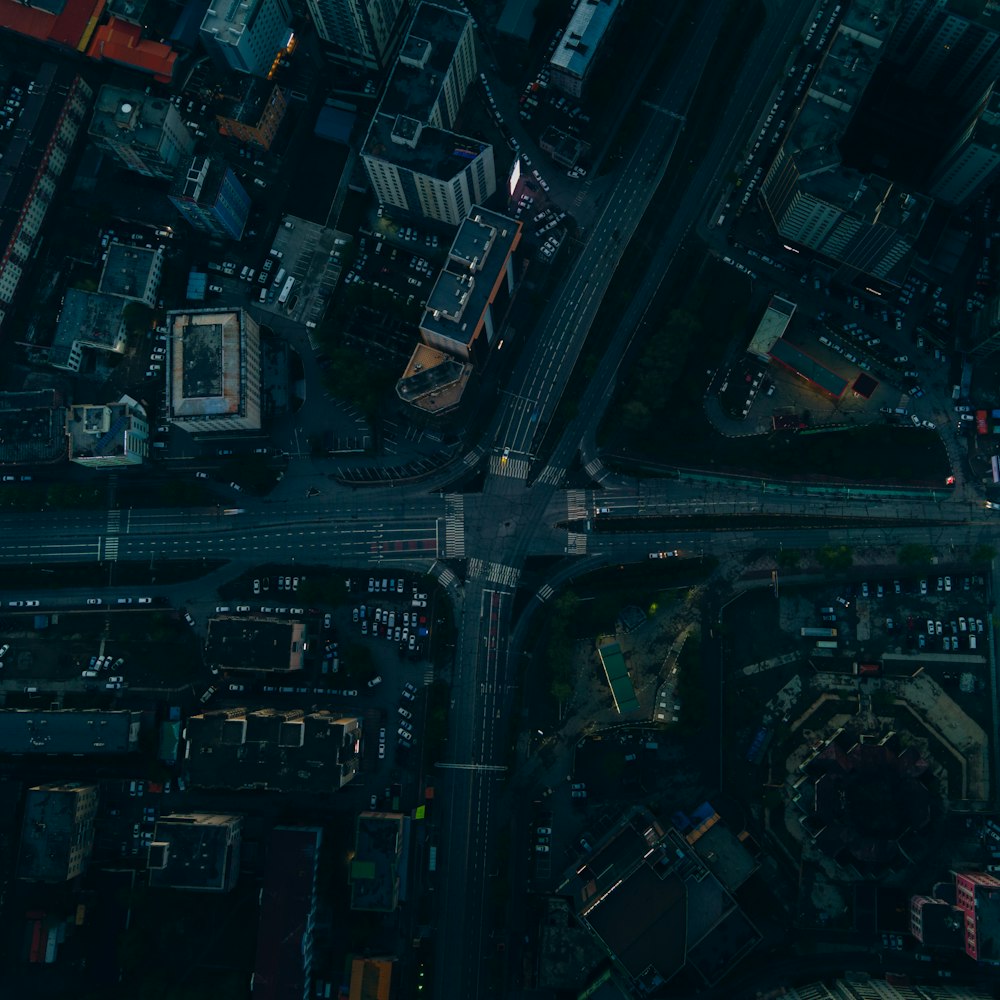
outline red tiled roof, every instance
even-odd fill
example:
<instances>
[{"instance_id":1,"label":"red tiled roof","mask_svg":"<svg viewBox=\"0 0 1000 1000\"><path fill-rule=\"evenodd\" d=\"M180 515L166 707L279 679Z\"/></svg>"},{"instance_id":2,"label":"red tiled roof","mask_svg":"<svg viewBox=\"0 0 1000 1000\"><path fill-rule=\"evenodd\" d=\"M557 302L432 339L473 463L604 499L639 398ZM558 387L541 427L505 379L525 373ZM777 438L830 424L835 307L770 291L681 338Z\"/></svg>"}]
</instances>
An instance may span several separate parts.
<instances>
[{"instance_id":1,"label":"red tiled roof","mask_svg":"<svg viewBox=\"0 0 1000 1000\"><path fill-rule=\"evenodd\" d=\"M58 15L27 6L14 0L0 0L0 25L16 33L44 41L49 41L84 52L105 5L105 0L67 0L64 8Z\"/></svg>"},{"instance_id":2,"label":"red tiled roof","mask_svg":"<svg viewBox=\"0 0 1000 1000\"><path fill-rule=\"evenodd\" d=\"M100 60L105 59L131 66L152 74L157 81L167 83L171 82L173 67L178 55L167 45L142 38L139 27L112 17L108 23L98 28L87 52L87 56Z\"/></svg>"}]
</instances>

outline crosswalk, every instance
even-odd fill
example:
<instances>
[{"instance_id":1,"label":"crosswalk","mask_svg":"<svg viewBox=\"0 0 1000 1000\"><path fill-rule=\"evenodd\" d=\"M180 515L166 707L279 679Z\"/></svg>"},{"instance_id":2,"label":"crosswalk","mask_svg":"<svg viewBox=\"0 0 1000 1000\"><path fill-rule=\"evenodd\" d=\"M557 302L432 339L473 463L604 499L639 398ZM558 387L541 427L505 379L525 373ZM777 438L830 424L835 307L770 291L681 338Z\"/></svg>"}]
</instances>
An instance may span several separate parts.
<instances>
[{"instance_id":1,"label":"crosswalk","mask_svg":"<svg viewBox=\"0 0 1000 1000\"><path fill-rule=\"evenodd\" d=\"M434 681L434 671L433 666L429 666L424 670L423 683L426 686L430 686Z\"/></svg>"},{"instance_id":2,"label":"crosswalk","mask_svg":"<svg viewBox=\"0 0 1000 1000\"><path fill-rule=\"evenodd\" d=\"M540 602L544 602L550 598L555 593L554 588L548 584L544 584L537 593L537 596Z\"/></svg>"},{"instance_id":3,"label":"crosswalk","mask_svg":"<svg viewBox=\"0 0 1000 1000\"><path fill-rule=\"evenodd\" d=\"M587 550L587 535L582 533L572 532L568 532L566 550L567 554L578 555L586 554Z\"/></svg>"},{"instance_id":4,"label":"crosswalk","mask_svg":"<svg viewBox=\"0 0 1000 1000\"><path fill-rule=\"evenodd\" d=\"M558 466L549 465L544 468L536 480L540 483L552 485L559 485L562 481L566 470Z\"/></svg>"},{"instance_id":5,"label":"crosswalk","mask_svg":"<svg viewBox=\"0 0 1000 1000\"><path fill-rule=\"evenodd\" d=\"M520 571L518 568L499 563L485 561L476 557L469 559L467 571L467 577L470 581L484 579L489 583L515 589L518 583Z\"/></svg>"},{"instance_id":6,"label":"crosswalk","mask_svg":"<svg viewBox=\"0 0 1000 1000\"><path fill-rule=\"evenodd\" d=\"M456 575L449 569L445 568L439 573L438 580L440 585L446 588L450 587L457 579Z\"/></svg>"},{"instance_id":7,"label":"crosswalk","mask_svg":"<svg viewBox=\"0 0 1000 1000\"><path fill-rule=\"evenodd\" d=\"M589 507L587 500L587 494L585 490L577 489L566 490L567 518L570 520L582 519L588 517Z\"/></svg>"},{"instance_id":8,"label":"crosswalk","mask_svg":"<svg viewBox=\"0 0 1000 1000\"><path fill-rule=\"evenodd\" d=\"M470 468L478 464L483 454L481 447L477 447L466 454L463 459L463 464Z\"/></svg>"},{"instance_id":9,"label":"crosswalk","mask_svg":"<svg viewBox=\"0 0 1000 1000\"><path fill-rule=\"evenodd\" d=\"M604 468L599 459L594 459L585 466L585 470L591 478L598 482L602 482L608 475L608 470Z\"/></svg>"},{"instance_id":10,"label":"crosswalk","mask_svg":"<svg viewBox=\"0 0 1000 1000\"><path fill-rule=\"evenodd\" d=\"M464 495L452 493L445 496L446 519L445 524L445 558L464 558L465 552Z\"/></svg>"},{"instance_id":11,"label":"crosswalk","mask_svg":"<svg viewBox=\"0 0 1000 1000\"><path fill-rule=\"evenodd\" d=\"M491 455L490 462L490 473L498 476L526 480L529 472L530 463L527 458L512 456L505 460L499 455Z\"/></svg>"},{"instance_id":12,"label":"crosswalk","mask_svg":"<svg viewBox=\"0 0 1000 1000\"><path fill-rule=\"evenodd\" d=\"M106 529L106 535L103 540L101 561L116 561L118 557L119 539L121 520L121 509L112 509L108 511Z\"/></svg>"}]
</instances>

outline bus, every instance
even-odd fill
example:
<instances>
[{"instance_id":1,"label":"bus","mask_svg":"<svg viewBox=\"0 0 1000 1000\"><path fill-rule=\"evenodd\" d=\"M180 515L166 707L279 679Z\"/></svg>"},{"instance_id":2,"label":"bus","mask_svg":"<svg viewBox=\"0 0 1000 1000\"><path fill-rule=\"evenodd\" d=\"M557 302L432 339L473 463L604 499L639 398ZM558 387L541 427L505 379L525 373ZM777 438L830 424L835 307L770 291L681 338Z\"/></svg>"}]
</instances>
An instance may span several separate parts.
<instances>
[{"instance_id":1,"label":"bus","mask_svg":"<svg viewBox=\"0 0 1000 1000\"><path fill-rule=\"evenodd\" d=\"M277 300L278 304L283 304L287 301L295 282L295 277L289 276L286 280Z\"/></svg>"}]
</instances>

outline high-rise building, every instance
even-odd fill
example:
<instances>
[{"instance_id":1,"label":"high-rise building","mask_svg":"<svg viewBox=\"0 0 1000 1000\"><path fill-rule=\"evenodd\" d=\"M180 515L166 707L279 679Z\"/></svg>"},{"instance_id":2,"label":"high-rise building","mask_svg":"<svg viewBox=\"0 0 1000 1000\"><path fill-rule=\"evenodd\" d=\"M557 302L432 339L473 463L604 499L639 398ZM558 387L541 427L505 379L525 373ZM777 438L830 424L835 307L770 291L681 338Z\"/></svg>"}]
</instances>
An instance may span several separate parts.
<instances>
[{"instance_id":1,"label":"high-rise building","mask_svg":"<svg viewBox=\"0 0 1000 1000\"><path fill-rule=\"evenodd\" d=\"M788 988L781 993L784 1000L988 1000L990 993L973 987L944 984L926 984L899 987L880 978L872 978L863 973L851 973L843 979Z\"/></svg>"},{"instance_id":2,"label":"high-rise building","mask_svg":"<svg viewBox=\"0 0 1000 1000\"><path fill-rule=\"evenodd\" d=\"M336 61L375 70L382 69L391 58L410 10L409 0L307 0L309 11L318 34L330 47L330 54Z\"/></svg>"},{"instance_id":3,"label":"high-rise building","mask_svg":"<svg viewBox=\"0 0 1000 1000\"><path fill-rule=\"evenodd\" d=\"M904 82L915 89L957 100L962 105L971 106L982 100L1000 75L1000 20L990 4L957 2L953 0L910 0L902 6L891 42L891 59L902 68Z\"/></svg>"},{"instance_id":4,"label":"high-rise building","mask_svg":"<svg viewBox=\"0 0 1000 1000\"><path fill-rule=\"evenodd\" d=\"M11 304L28 263L33 259L35 246L46 216L77 138L84 126L86 115L94 97L92 89L68 68L45 62L34 73L30 83L26 80L15 86L19 96L11 89L9 100L17 103L14 125L7 131L1 148L3 181L0 185L0 326L5 318L5 306Z\"/></svg>"},{"instance_id":5,"label":"high-rise building","mask_svg":"<svg viewBox=\"0 0 1000 1000\"><path fill-rule=\"evenodd\" d=\"M192 227L217 237L226 237L236 240L241 239L250 208L250 198L234 173L223 160L203 156L194 156L185 170L178 172L168 198Z\"/></svg>"},{"instance_id":6,"label":"high-rise building","mask_svg":"<svg viewBox=\"0 0 1000 1000\"><path fill-rule=\"evenodd\" d=\"M263 77L268 75L280 51L286 47L292 34L290 27L291 14L285 0L212 0L201 23L200 36L206 49L215 60L235 71Z\"/></svg>"},{"instance_id":7,"label":"high-rise building","mask_svg":"<svg viewBox=\"0 0 1000 1000\"><path fill-rule=\"evenodd\" d=\"M477 71L472 22L468 15L430 3L419 4L362 150L362 161L377 198L385 204L457 226L474 204L484 202L496 189L496 170L491 146L452 132L462 101Z\"/></svg>"},{"instance_id":8,"label":"high-rise building","mask_svg":"<svg viewBox=\"0 0 1000 1000\"><path fill-rule=\"evenodd\" d=\"M783 240L800 243L843 267L851 281L851 272L891 280L901 277L933 202L922 194L901 190L884 178L844 167L838 146L882 57L893 23L894 5L886 0L871 0L862 11L848 6L799 112L762 183L759 197Z\"/></svg>"},{"instance_id":9,"label":"high-rise building","mask_svg":"<svg viewBox=\"0 0 1000 1000\"><path fill-rule=\"evenodd\" d=\"M577 4L569 22L549 60L552 84L571 96L580 97L596 61L597 54L608 36L614 16L621 5L620 0L586 0Z\"/></svg>"},{"instance_id":10,"label":"high-rise building","mask_svg":"<svg viewBox=\"0 0 1000 1000\"><path fill-rule=\"evenodd\" d=\"M424 125L412 118L375 115L362 154L367 174L377 199L384 204L393 205L413 213L455 226L459 225L473 205L487 200L496 190L496 173L492 146L440 129Z\"/></svg>"},{"instance_id":11,"label":"high-rise building","mask_svg":"<svg viewBox=\"0 0 1000 1000\"><path fill-rule=\"evenodd\" d=\"M259 430L261 426L261 362L260 329L255 320L242 309L230 310L204 309L172 312L167 315L166 396L165 417L192 433L250 430Z\"/></svg>"},{"instance_id":12,"label":"high-rise building","mask_svg":"<svg viewBox=\"0 0 1000 1000\"><path fill-rule=\"evenodd\" d=\"M936 199L961 207L976 199L985 187L993 182L1000 173L1000 94L994 93L978 118L974 119L944 156L931 177L929 193Z\"/></svg>"},{"instance_id":13,"label":"high-rise building","mask_svg":"<svg viewBox=\"0 0 1000 1000\"><path fill-rule=\"evenodd\" d=\"M145 176L170 179L182 159L191 155L194 148L194 138L182 120L179 111L170 101L145 95L142 91L128 90L108 85L100 89L88 134L98 147L120 159L127 168Z\"/></svg>"},{"instance_id":14,"label":"high-rise building","mask_svg":"<svg viewBox=\"0 0 1000 1000\"><path fill-rule=\"evenodd\" d=\"M18 877L27 880L55 883L71 879L85 872L93 847L99 795L97 786L73 782L43 784L30 789L26 797L18 864Z\"/></svg>"}]
</instances>

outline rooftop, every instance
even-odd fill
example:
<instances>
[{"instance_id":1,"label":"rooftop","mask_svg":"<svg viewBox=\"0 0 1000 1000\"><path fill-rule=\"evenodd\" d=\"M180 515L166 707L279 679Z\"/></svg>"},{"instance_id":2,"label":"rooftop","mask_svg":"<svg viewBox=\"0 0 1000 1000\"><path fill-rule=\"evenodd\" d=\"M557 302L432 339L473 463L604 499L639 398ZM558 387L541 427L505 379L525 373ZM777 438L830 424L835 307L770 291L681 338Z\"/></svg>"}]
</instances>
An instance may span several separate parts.
<instances>
[{"instance_id":1,"label":"rooftop","mask_svg":"<svg viewBox=\"0 0 1000 1000\"><path fill-rule=\"evenodd\" d=\"M149 855L149 885L155 887L209 891L227 891L234 886L238 876L242 817L224 814L192 813L162 816L155 824L153 842Z\"/></svg>"},{"instance_id":2,"label":"rooftop","mask_svg":"<svg viewBox=\"0 0 1000 1000\"><path fill-rule=\"evenodd\" d=\"M478 140L462 136L452 132L421 124L416 118L394 117L380 113L374 117L365 142L363 152L371 157L378 158L439 180L450 180L467 168L472 160L488 147Z\"/></svg>"},{"instance_id":3,"label":"rooftop","mask_svg":"<svg viewBox=\"0 0 1000 1000\"><path fill-rule=\"evenodd\" d=\"M50 882L63 881L74 873L71 869L71 854L80 849L88 857L93 846L95 832L93 818L97 807L98 791L96 786L72 782L63 784L48 784L31 788L26 794L18 860L18 878Z\"/></svg>"},{"instance_id":4,"label":"rooftop","mask_svg":"<svg viewBox=\"0 0 1000 1000\"><path fill-rule=\"evenodd\" d=\"M233 81L236 87L242 86L242 92L237 96L225 98L213 106L216 116L222 118L227 118L249 126L257 126L278 86L271 81L261 78L249 76L244 80Z\"/></svg>"},{"instance_id":5,"label":"rooftop","mask_svg":"<svg viewBox=\"0 0 1000 1000\"><path fill-rule=\"evenodd\" d=\"M796 309L795 304L777 295L773 295L748 347L748 351L762 358L766 359L775 343L782 337L787 328Z\"/></svg>"},{"instance_id":6,"label":"rooftop","mask_svg":"<svg viewBox=\"0 0 1000 1000\"><path fill-rule=\"evenodd\" d=\"M265 0L216 0L207 10L201 25L201 32L214 34L222 44L237 45L244 32L252 27Z\"/></svg>"},{"instance_id":7,"label":"rooftop","mask_svg":"<svg viewBox=\"0 0 1000 1000\"><path fill-rule=\"evenodd\" d=\"M123 244L115 241L110 243L99 286L99 292L128 298L141 299L145 294L150 275L158 259L162 260L162 251L158 249L149 249Z\"/></svg>"},{"instance_id":8,"label":"rooftop","mask_svg":"<svg viewBox=\"0 0 1000 1000\"><path fill-rule=\"evenodd\" d=\"M68 410L66 416L66 434L69 440L69 455L71 459L123 455L134 448L129 448L128 436L136 429L141 430L144 438L148 435L145 410L135 399L126 396L114 404L73 404Z\"/></svg>"},{"instance_id":9,"label":"rooftop","mask_svg":"<svg viewBox=\"0 0 1000 1000\"><path fill-rule=\"evenodd\" d=\"M161 142L163 126L174 106L167 100L146 95L140 90L127 89L106 85L101 88L98 94L89 131L92 136L116 145L130 144L150 149L157 149Z\"/></svg>"},{"instance_id":10,"label":"rooftop","mask_svg":"<svg viewBox=\"0 0 1000 1000\"><path fill-rule=\"evenodd\" d=\"M493 300L501 283L506 279L508 257L519 245L522 227L520 222L475 205L460 225L449 250L445 267L440 271L427 299L427 305L420 323L421 329L464 345L470 343L488 306Z\"/></svg>"},{"instance_id":11,"label":"rooftop","mask_svg":"<svg viewBox=\"0 0 1000 1000\"><path fill-rule=\"evenodd\" d=\"M418 342L396 387L397 393L401 399L427 412L436 413L446 412L458 405L473 372L473 366L425 344Z\"/></svg>"},{"instance_id":12,"label":"rooftop","mask_svg":"<svg viewBox=\"0 0 1000 1000\"><path fill-rule=\"evenodd\" d=\"M29 6L16 0L0 0L0 25L14 32L42 41L50 41L58 45L78 50L85 46L97 22L105 0L41 0Z\"/></svg>"},{"instance_id":13,"label":"rooftop","mask_svg":"<svg viewBox=\"0 0 1000 1000\"><path fill-rule=\"evenodd\" d=\"M609 642L599 646L598 650L608 683L614 699L617 710L622 713L638 710L639 705L620 645L616 642Z\"/></svg>"},{"instance_id":14,"label":"rooftop","mask_svg":"<svg viewBox=\"0 0 1000 1000\"><path fill-rule=\"evenodd\" d=\"M581 79L585 76L609 28L614 15L621 5L620 0L580 0L550 60L551 65Z\"/></svg>"},{"instance_id":15,"label":"rooftop","mask_svg":"<svg viewBox=\"0 0 1000 1000\"><path fill-rule=\"evenodd\" d=\"M847 380L824 366L809 355L802 349L782 338L775 342L770 351L770 356L804 377L835 398L840 398L847 386Z\"/></svg>"},{"instance_id":16,"label":"rooftop","mask_svg":"<svg viewBox=\"0 0 1000 1000\"><path fill-rule=\"evenodd\" d=\"M141 26L113 17L107 23L97 27L87 52L88 57L115 62L151 74L158 82L171 83L175 63L178 57L169 45L143 38Z\"/></svg>"},{"instance_id":17,"label":"rooftop","mask_svg":"<svg viewBox=\"0 0 1000 1000\"><path fill-rule=\"evenodd\" d=\"M386 912L394 910L398 902L400 857L403 851L406 824L403 816L398 814L362 812L357 819L355 853L350 865L351 909Z\"/></svg>"},{"instance_id":18,"label":"rooftop","mask_svg":"<svg viewBox=\"0 0 1000 1000\"><path fill-rule=\"evenodd\" d=\"M52 355L69 354L74 344L79 343L101 349L120 352L124 349L123 330L124 309L128 303L122 298L114 295L71 288L66 291L65 299L52 343Z\"/></svg>"},{"instance_id":19,"label":"rooftop","mask_svg":"<svg viewBox=\"0 0 1000 1000\"><path fill-rule=\"evenodd\" d=\"M214 617L209 620L205 659L222 670L257 671L297 671L303 668L307 637L306 624L270 617L241 615L237 617Z\"/></svg>"},{"instance_id":20,"label":"rooftop","mask_svg":"<svg viewBox=\"0 0 1000 1000\"><path fill-rule=\"evenodd\" d=\"M253 987L254 1000L290 1000L303 997L307 985L305 970L312 954L312 931L316 901L316 882L323 831L318 828L277 827L272 831L261 898Z\"/></svg>"},{"instance_id":21,"label":"rooftop","mask_svg":"<svg viewBox=\"0 0 1000 1000\"><path fill-rule=\"evenodd\" d=\"M0 393L0 464L13 464L33 462L49 462L64 459L66 454L65 418L66 412L61 396L53 389L32 391Z\"/></svg>"},{"instance_id":22,"label":"rooftop","mask_svg":"<svg viewBox=\"0 0 1000 1000\"><path fill-rule=\"evenodd\" d=\"M39 711L23 709L0 709L0 754L67 754L102 755L127 753L137 748L140 713L123 710L59 710Z\"/></svg>"},{"instance_id":23,"label":"rooftop","mask_svg":"<svg viewBox=\"0 0 1000 1000\"><path fill-rule=\"evenodd\" d=\"M422 1L417 8L412 22L388 81L378 112L391 118L401 115L426 123L430 120L431 112L441 93L446 75L463 34L468 29L469 17L457 10L443 7Z\"/></svg>"},{"instance_id":24,"label":"rooftop","mask_svg":"<svg viewBox=\"0 0 1000 1000\"><path fill-rule=\"evenodd\" d=\"M168 353L169 370L170 416L175 419L240 414L245 360L244 355L245 348L242 324L248 320L242 310L199 310L168 313L167 321L170 349Z\"/></svg>"},{"instance_id":25,"label":"rooftop","mask_svg":"<svg viewBox=\"0 0 1000 1000\"><path fill-rule=\"evenodd\" d=\"M190 717L187 728L189 751L188 762L192 783L202 787L233 788L264 788L285 791L330 792L349 782L357 771L361 731L358 717L322 712L307 713L301 710L237 709L204 713Z\"/></svg>"}]
</instances>

